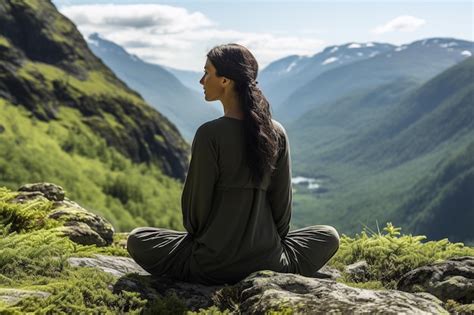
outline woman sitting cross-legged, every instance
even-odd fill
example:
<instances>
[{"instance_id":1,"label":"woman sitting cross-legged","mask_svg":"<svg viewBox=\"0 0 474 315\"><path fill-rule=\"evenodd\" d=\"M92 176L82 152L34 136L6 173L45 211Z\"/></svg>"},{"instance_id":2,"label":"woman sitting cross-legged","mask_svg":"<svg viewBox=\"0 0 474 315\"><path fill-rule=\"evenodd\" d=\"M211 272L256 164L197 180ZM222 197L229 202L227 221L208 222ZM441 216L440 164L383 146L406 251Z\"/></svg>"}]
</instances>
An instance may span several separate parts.
<instances>
[{"instance_id":1,"label":"woman sitting cross-legged","mask_svg":"<svg viewBox=\"0 0 474 315\"><path fill-rule=\"evenodd\" d=\"M228 44L215 47L208 52L203 75L200 81L207 101L221 100L224 110L224 116L204 123L197 129L192 145L192 155L181 199L183 222L186 232L154 227L142 227L134 229L128 237L127 246L131 257L147 271L156 276L167 276L180 280L211 285L236 283L255 271L266 270L312 276L335 254L339 247L339 235L332 226L317 225L289 231L292 208L292 192L290 147L286 131L282 125L271 117L270 106L257 84L258 63L249 50L239 44Z\"/></svg>"}]
</instances>

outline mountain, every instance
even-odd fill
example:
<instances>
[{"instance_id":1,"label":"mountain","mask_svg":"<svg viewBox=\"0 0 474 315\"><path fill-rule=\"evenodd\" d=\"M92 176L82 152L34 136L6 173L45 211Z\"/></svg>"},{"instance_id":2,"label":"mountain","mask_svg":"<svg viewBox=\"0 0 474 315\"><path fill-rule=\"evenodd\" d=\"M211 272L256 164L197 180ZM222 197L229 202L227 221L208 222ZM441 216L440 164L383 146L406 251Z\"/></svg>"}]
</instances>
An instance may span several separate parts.
<instances>
[{"instance_id":1,"label":"mountain","mask_svg":"<svg viewBox=\"0 0 474 315\"><path fill-rule=\"evenodd\" d=\"M293 139L294 173L318 178L328 193L319 194L302 190L302 196L296 198L299 205L298 220L336 224L342 231L352 232L364 225L373 225L375 220L382 222L388 220L407 227L410 232L425 233L430 238L448 237L452 240L470 242L474 240L470 224L474 211L474 198L471 193L473 185L472 155L474 134L474 57L469 57L418 86L400 82L377 88L370 92L360 93L310 111L288 127L289 136ZM448 217L454 215L452 223L443 223Z\"/></svg>"},{"instance_id":2,"label":"mountain","mask_svg":"<svg viewBox=\"0 0 474 315\"><path fill-rule=\"evenodd\" d=\"M474 234L472 230L472 223L474 219L474 199L472 195L474 188L474 140L470 143L451 153L443 160L428 174L418 182L408 194L406 201L397 210L399 216L406 217L405 221L409 223L409 228L415 233L422 232L428 234L434 239L440 239L449 235L452 239L459 240L469 244L474 244Z\"/></svg>"},{"instance_id":3,"label":"mountain","mask_svg":"<svg viewBox=\"0 0 474 315\"><path fill-rule=\"evenodd\" d=\"M338 152L337 147L345 151L346 146L350 146L351 150L365 150L367 143L360 142L354 143L354 138L359 137L379 125L381 121L385 120L393 109L398 106L399 102L421 86L416 80L406 78L380 86L374 89L363 90L338 100L332 103L328 103L307 112L293 123L288 124L289 133L292 139L295 167L301 173L308 172L313 173L319 170L318 163L313 166L306 165L305 160L311 160L313 155L316 151L326 160L332 160L344 159L345 155ZM306 166L299 168L300 165Z\"/></svg>"},{"instance_id":4,"label":"mountain","mask_svg":"<svg viewBox=\"0 0 474 315\"><path fill-rule=\"evenodd\" d=\"M261 71L259 78L263 91L271 103L274 110L278 111L282 102L294 91L303 86L308 82L324 72L340 66L370 58L384 52L392 50L395 46L390 44L368 42L370 43L357 43L353 42L342 45L326 47L322 52L316 54L311 57L293 55L278 60L271 63Z\"/></svg>"},{"instance_id":5,"label":"mountain","mask_svg":"<svg viewBox=\"0 0 474 315\"><path fill-rule=\"evenodd\" d=\"M472 100L474 89L474 57L470 57L464 61L450 68L427 82L399 104L390 112L386 118L380 121L378 126L365 135L360 141L352 139L350 147L352 154L345 154L344 160L359 159L375 161L390 160L389 166L398 165L418 156L431 151L445 141L451 141L459 134L474 131L474 120L470 119L474 117L474 104ZM416 141L412 141L415 136ZM365 144L370 144L370 148Z\"/></svg>"},{"instance_id":6,"label":"mountain","mask_svg":"<svg viewBox=\"0 0 474 315\"><path fill-rule=\"evenodd\" d=\"M421 83L429 79L466 58L474 52L473 43L468 41L458 40L450 38L433 38L413 42L407 45L403 45L361 60L336 67L323 72L316 71L312 79L304 81L304 85L296 89L284 100L276 101L281 105L274 108L275 117L285 123L291 122L307 111L316 108L322 104L332 102L339 98L349 96L353 93L375 88L382 85L405 78L415 80ZM290 77L292 81L300 81L300 75Z\"/></svg>"},{"instance_id":7,"label":"mountain","mask_svg":"<svg viewBox=\"0 0 474 315\"><path fill-rule=\"evenodd\" d=\"M58 12L50 1L19 1L7 0L0 3L0 185L15 189L26 182L52 181L68 187L71 196L111 221L117 230L127 230L144 224L182 228L179 199L189 163L189 146L173 123L146 103L139 94L132 90L92 53L73 23Z\"/></svg>"},{"instance_id":8,"label":"mountain","mask_svg":"<svg viewBox=\"0 0 474 315\"><path fill-rule=\"evenodd\" d=\"M110 41L103 39L96 32L88 37L89 48L120 78L129 86L140 93L145 100L176 125L187 141L191 142L198 127L205 122L217 118L223 114L221 106L217 108L217 104L209 103L204 100L202 89L198 92L190 89L182 84L173 74L161 66L145 62L136 56L128 54L122 47ZM194 84L199 85L199 78Z\"/></svg>"},{"instance_id":9,"label":"mountain","mask_svg":"<svg viewBox=\"0 0 474 315\"><path fill-rule=\"evenodd\" d=\"M171 67L165 66L162 67L164 68L174 75L175 77L179 79L179 81L187 87L200 93L202 92L202 87L199 83L200 80L203 74L203 71L199 72L195 71L176 69Z\"/></svg>"}]
</instances>

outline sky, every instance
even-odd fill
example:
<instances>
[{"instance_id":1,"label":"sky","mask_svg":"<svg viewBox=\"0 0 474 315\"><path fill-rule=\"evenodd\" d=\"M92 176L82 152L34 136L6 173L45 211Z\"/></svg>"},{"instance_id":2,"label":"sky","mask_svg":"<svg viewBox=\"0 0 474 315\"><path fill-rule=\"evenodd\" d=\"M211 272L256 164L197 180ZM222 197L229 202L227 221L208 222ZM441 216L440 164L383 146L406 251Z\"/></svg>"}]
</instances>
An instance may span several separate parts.
<instances>
[{"instance_id":1,"label":"sky","mask_svg":"<svg viewBox=\"0 0 474 315\"><path fill-rule=\"evenodd\" d=\"M262 69L271 62L290 55L303 55L310 56L322 51L325 47L350 43L378 42L400 45L427 38L446 37L474 41L474 1L381 0L372 2L327 0L299 1L239 0L181 0L167 1L145 0L52 0L59 11L73 21L86 39L89 34L96 32L102 37L121 45L129 52L148 62L185 70L202 71L208 50L217 45L234 42L246 46L253 53Z\"/></svg>"}]
</instances>

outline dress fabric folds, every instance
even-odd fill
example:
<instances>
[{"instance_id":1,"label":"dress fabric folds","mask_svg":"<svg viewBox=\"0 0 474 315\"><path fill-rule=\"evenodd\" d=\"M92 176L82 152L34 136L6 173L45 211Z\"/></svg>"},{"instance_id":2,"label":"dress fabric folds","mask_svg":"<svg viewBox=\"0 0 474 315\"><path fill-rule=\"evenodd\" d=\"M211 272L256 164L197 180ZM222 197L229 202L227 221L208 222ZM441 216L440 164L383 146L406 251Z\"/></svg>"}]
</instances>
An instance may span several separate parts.
<instances>
[{"instance_id":1,"label":"dress fabric folds","mask_svg":"<svg viewBox=\"0 0 474 315\"><path fill-rule=\"evenodd\" d=\"M257 184L252 181L245 154L244 121L224 116L203 124L197 129L192 145L192 155L181 198L184 232L154 227L140 227L133 230L128 237L127 248L132 258L147 271L156 276L168 276L179 280L210 285L236 283L255 271L267 270L311 276L325 264L335 253L339 246L339 236L334 228L324 225L317 225L289 231L292 212L292 195L290 147L286 130L278 121L271 120L281 136L280 149L275 170L264 175L262 182Z\"/></svg>"}]
</instances>

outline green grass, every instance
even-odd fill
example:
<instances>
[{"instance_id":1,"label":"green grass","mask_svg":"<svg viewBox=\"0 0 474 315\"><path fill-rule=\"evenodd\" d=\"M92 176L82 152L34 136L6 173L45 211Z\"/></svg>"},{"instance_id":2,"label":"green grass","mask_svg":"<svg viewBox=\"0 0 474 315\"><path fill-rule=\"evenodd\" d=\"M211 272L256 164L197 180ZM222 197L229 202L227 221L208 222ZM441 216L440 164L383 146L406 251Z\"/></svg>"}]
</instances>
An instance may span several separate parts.
<instances>
[{"instance_id":1,"label":"green grass","mask_svg":"<svg viewBox=\"0 0 474 315\"><path fill-rule=\"evenodd\" d=\"M189 311L182 300L172 293L154 300L148 300L136 292L123 291L115 294L110 290L117 279L101 270L88 267L73 267L66 261L70 257L91 257L95 254L130 257L124 247L125 234L116 234L112 245L107 247L85 246L74 243L54 229L54 224L32 225L25 218L43 219L51 205L49 201L43 199L30 201L23 204L13 204L9 202L17 194L3 187L0 192L0 288L13 288L49 292L50 296L46 298L30 297L10 306L0 303L0 312L7 314L32 312L47 313L52 311L60 313L90 313L113 314L119 313L142 314L171 313L190 314L229 314L231 311L214 306L194 312ZM474 255L474 249L459 243L452 243L446 240L425 242L425 236L400 235L400 229L389 224L380 232L363 232L352 238L342 234L340 249L328 264L343 271L346 265L363 259L367 261L369 268L367 279L353 279L347 274L343 273L342 282L355 287L381 290L394 288L397 279L406 272L429 263L457 256ZM272 314L293 314L293 309L286 307L268 312ZM448 306L452 309L465 309L469 306L450 301ZM235 294L228 287L221 294ZM18 225L13 228L14 221ZM132 273L128 277L135 277Z\"/></svg>"},{"instance_id":2,"label":"green grass","mask_svg":"<svg viewBox=\"0 0 474 315\"><path fill-rule=\"evenodd\" d=\"M7 48L11 46L9 40L3 36L0 35L0 46L2 46L7 47Z\"/></svg>"},{"instance_id":3,"label":"green grass","mask_svg":"<svg viewBox=\"0 0 474 315\"><path fill-rule=\"evenodd\" d=\"M43 78L42 82L48 91L53 91L53 81L61 81L69 87L69 92L75 92L77 97L79 95L100 96L101 95L119 97L126 100L131 104L142 104L145 102L135 94L130 93L128 90L117 88L116 82L109 82L103 71L89 71L87 80L80 80L57 67L45 63L28 61L18 70L18 75L30 81L35 81L35 76L39 76Z\"/></svg>"},{"instance_id":4,"label":"green grass","mask_svg":"<svg viewBox=\"0 0 474 315\"><path fill-rule=\"evenodd\" d=\"M155 164L134 164L114 149L107 146L105 140L95 134L82 122L81 115L76 109L61 107L59 113L59 119L47 123L30 118L27 111L0 99L0 123L6 130L0 134L0 169L1 176L0 185L15 190L23 184L35 182L52 182L64 187L69 198L75 200L85 208L108 219L117 231L129 231L135 227L148 225L183 230L180 207L180 197L182 190L182 183L163 174Z\"/></svg>"},{"instance_id":5,"label":"green grass","mask_svg":"<svg viewBox=\"0 0 474 315\"><path fill-rule=\"evenodd\" d=\"M466 246L462 243L453 243L446 239L435 241L426 241L426 236L421 235L415 236L410 234L406 235L401 235L400 228L395 227L390 223L381 231L364 231L354 237L343 235L341 238L340 248L335 256L330 260L329 264L343 271L345 266L361 260L365 260L369 267L366 279L352 279L349 275L344 274L343 282L349 283L363 283L355 286L381 289L380 288L394 289L397 282L401 276L410 271L421 266L437 261L441 261L452 257L467 256L474 256L474 248Z\"/></svg>"}]
</instances>

